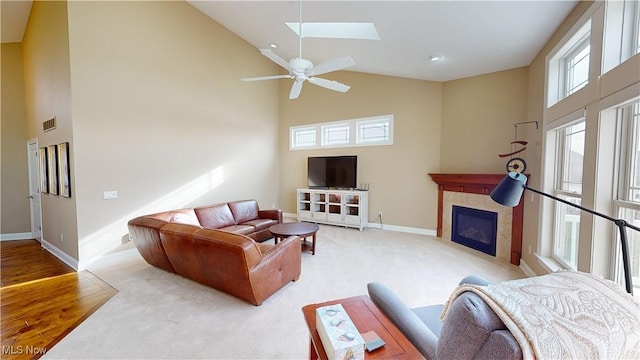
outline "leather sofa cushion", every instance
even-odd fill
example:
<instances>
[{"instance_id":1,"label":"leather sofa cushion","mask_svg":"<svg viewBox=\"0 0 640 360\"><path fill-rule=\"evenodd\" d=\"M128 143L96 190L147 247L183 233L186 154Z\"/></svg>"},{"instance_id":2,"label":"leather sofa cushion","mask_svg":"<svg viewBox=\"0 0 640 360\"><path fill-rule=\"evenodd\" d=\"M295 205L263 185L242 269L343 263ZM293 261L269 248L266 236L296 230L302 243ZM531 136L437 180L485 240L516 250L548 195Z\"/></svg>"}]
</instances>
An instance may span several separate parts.
<instances>
[{"instance_id":1,"label":"leather sofa cushion","mask_svg":"<svg viewBox=\"0 0 640 360\"><path fill-rule=\"evenodd\" d=\"M253 234L255 231L255 227L246 225L233 225L225 227L217 229L220 230L225 231L237 234L246 235Z\"/></svg>"},{"instance_id":2,"label":"leather sofa cushion","mask_svg":"<svg viewBox=\"0 0 640 360\"><path fill-rule=\"evenodd\" d=\"M228 205L225 203L223 204L218 204L194 209L196 215L201 225L206 228L217 229L231 226L236 224L234 217Z\"/></svg>"},{"instance_id":3,"label":"leather sofa cushion","mask_svg":"<svg viewBox=\"0 0 640 360\"><path fill-rule=\"evenodd\" d=\"M180 224L191 225L200 227L201 225L193 209L186 209L182 210L176 211L169 220L170 223L176 223Z\"/></svg>"},{"instance_id":4,"label":"leather sofa cushion","mask_svg":"<svg viewBox=\"0 0 640 360\"><path fill-rule=\"evenodd\" d=\"M253 219L255 220L248 221L241 224L242 225L249 225L253 227L254 227L256 232L267 229L271 226L274 225L278 224L278 220L266 219Z\"/></svg>"},{"instance_id":5,"label":"leather sofa cushion","mask_svg":"<svg viewBox=\"0 0 640 360\"><path fill-rule=\"evenodd\" d=\"M260 218L258 214L259 209L257 201L253 200L242 200L228 203L230 209L237 224L242 224L246 222L252 220Z\"/></svg>"}]
</instances>

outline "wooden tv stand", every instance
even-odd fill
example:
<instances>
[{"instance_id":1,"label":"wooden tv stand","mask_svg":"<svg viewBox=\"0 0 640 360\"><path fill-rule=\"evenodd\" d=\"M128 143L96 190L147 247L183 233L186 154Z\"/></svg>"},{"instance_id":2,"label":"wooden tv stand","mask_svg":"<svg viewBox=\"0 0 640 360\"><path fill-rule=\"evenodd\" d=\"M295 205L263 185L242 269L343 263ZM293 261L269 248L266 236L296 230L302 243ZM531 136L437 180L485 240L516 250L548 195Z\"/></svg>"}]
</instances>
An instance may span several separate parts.
<instances>
[{"instance_id":1,"label":"wooden tv stand","mask_svg":"<svg viewBox=\"0 0 640 360\"><path fill-rule=\"evenodd\" d=\"M297 189L297 221L303 221L358 228L362 231L368 225L368 191L358 190L307 189Z\"/></svg>"}]
</instances>

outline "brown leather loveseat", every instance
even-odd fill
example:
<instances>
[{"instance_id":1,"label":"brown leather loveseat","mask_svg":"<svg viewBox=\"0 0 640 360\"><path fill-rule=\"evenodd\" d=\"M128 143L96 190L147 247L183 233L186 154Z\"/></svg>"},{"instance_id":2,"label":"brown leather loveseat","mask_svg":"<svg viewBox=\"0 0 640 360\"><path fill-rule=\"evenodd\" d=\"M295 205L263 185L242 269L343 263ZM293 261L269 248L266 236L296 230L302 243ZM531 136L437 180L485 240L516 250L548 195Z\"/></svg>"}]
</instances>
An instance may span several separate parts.
<instances>
[{"instance_id":1,"label":"brown leather loveseat","mask_svg":"<svg viewBox=\"0 0 640 360\"><path fill-rule=\"evenodd\" d=\"M275 245L259 243L273 236L267 229L272 225L282 222L282 214L280 210L259 210L256 200L239 201L189 209L182 209L137 217L128 222L129 235L143 258L150 264L220 290L256 305L260 305L267 298L291 281L297 280L301 272L301 256L300 241L298 237L292 236Z\"/></svg>"}]
</instances>

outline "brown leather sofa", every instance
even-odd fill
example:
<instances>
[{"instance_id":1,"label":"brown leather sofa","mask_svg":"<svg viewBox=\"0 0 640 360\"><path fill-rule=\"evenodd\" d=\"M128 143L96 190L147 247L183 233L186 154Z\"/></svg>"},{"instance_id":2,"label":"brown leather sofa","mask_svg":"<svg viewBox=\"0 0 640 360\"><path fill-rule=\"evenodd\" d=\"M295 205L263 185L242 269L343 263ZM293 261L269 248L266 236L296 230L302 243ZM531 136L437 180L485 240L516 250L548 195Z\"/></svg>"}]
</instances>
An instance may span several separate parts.
<instances>
[{"instance_id":1,"label":"brown leather sofa","mask_svg":"<svg viewBox=\"0 0 640 360\"><path fill-rule=\"evenodd\" d=\"M297 280L301 273L301 256L300 241L298 237L292 236L275 245L257 242L273 237L268 230L269 226L282 222L282 214L280 210L259 210L255 200L246 200L190 209L182 209L138 217L128 222L129 235L143 258L150 264L220 290L256 305L260 305L266 299L289 282Z\"/></svg>"}]
</instances>

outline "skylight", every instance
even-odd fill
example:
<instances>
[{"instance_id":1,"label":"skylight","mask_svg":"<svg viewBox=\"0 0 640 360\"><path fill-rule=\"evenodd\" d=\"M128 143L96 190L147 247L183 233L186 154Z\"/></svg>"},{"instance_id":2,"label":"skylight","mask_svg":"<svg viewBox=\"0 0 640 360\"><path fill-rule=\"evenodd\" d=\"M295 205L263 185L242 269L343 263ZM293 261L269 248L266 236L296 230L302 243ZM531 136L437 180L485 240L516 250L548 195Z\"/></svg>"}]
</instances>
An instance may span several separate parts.
<instances>
[{"instance_id":1,"label":"skylight","mask_svg":"<svg viewBox=\"0 0 640 360\"><path fill-rule=\"evenodd\" d=\"M303 37L310 38L335 38L367 40L381 40L373 23L360 23L338 22L302 22L302 29ZM287 22L286 25L295 33L299 36L299 22Z\"/></svg>"}]
</instances>

